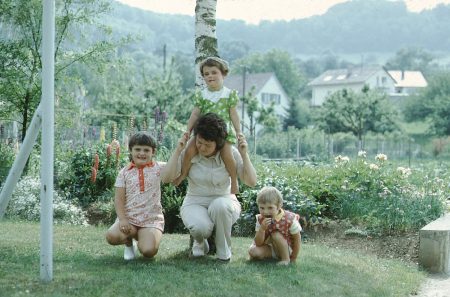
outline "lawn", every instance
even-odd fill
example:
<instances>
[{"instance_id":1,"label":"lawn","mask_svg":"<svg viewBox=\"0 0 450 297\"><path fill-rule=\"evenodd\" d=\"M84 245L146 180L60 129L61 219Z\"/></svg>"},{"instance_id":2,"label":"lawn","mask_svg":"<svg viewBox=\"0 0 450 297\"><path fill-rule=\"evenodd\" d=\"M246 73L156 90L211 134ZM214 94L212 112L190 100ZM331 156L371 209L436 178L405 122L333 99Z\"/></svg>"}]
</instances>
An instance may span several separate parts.
<instances>
[{"instance_id":1,"label":"lawn","mask_svg":"<svg viewBox=\"0 0 450 297\"><path fill-rule=\"evenodd\" d=\"M39 281L39 223L0 221L0 296L190 296L375 296L407 296L416 291L426 275L415 267L396 260L379 259L353 251L329 248L319 245L307 243L303 244L301 254L296 265L285 267L278 267L271 263L256 263L248 261L246 251L252 238L233 238L233 257L231 263L225 264L217 261L212 257L192 260L188 258L188 248L189 236L185 234L168 234L163 237L159 253L154 260L139 259L125 263L122 258L123 248L109 246L104 239L105 227L88 227L60 225L54 227L54 243L53 282L46 284Z\"/></svg>"}]
</instances>

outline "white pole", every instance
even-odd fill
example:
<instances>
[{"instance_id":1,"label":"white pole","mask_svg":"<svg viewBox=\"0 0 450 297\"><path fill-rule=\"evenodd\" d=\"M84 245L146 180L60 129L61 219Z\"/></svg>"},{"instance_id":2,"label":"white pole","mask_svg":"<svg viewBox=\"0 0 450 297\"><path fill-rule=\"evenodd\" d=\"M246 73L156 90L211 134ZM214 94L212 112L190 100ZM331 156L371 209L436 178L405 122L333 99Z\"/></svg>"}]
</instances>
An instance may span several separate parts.
<instances>
[{"instance_id":1,"label":"white pole","mask_svg":"<svg viewBox=\"0 0 450 297\"><path fill-rule=\"evenodd\" d=\"M31 122L27 130L26 135L18 153L10 170L7 178L0 194L0 219L2 219L9 201L11 198L12 193L17 183L20 178L26 163L35 143L41 127L42 117L41 109L41 105L39 105L34 114Z\"/></svg>"},{"instance_id":2,"label":"white pole","mask_svg":"<svg viewBox=\"0 0 450 297\"><path fill-rule=\"evenodd\" d=\"M55 25L55 5L54 0L43 0L43 22L42 59L43 63L42 72L42 97L41 101L43 105L42 138L41 167L41 230L40 235L41 239L40 244L40 273L41 281L46 282L50 282L53 278L53 194L53 176L54 154L54 57Z\"/></svg>"}]
</instances>

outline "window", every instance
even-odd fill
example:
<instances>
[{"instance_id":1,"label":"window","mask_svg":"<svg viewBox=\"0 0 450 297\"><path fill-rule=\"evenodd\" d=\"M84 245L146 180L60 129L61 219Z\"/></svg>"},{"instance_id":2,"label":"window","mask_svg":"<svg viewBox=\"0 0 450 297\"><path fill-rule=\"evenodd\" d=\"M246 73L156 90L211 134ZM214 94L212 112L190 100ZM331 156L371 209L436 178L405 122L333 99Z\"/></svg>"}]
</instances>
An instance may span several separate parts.
<instances>
[{"instance_id":1,"label":"window","mask_svg":"<svg viewBox=\"0 0 450 297\"><path fill-rule=\"evenodd\" d=\"M261 96L261 100L263 104L269 104L272 102L274 102L276 104L280 104L281 102L281 97L279 94L269 93L262 93Z\"/></svg>"}]
</instances>

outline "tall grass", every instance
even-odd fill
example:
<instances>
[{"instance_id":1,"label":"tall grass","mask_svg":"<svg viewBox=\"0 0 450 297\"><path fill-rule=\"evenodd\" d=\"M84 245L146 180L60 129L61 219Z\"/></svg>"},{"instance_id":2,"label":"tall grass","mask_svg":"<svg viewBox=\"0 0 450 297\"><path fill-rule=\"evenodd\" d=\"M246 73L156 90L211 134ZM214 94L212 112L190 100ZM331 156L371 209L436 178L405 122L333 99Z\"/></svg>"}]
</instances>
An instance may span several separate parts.
<instances>
[{"instance_id":1,"label":"tall grass","mask_svg":"<svg viewBox=\"0 0 450 297\"><path fill-rule=\"evenodd\" d=\"M21 223L6 221L0 221L0 296L175 296L351 296L408 296L416 291L425 275L414 267L396 260L385 260L345 250L328 248L320 245L304 244L297 264L286 267L278 267L272 262L257 263L248 261L246 251L252 238L233 238L233 257L230 263L226 264L217 261L212 257L196 260L188 259L188 234L176 234L164 235L159 252L154 260L137 259L126 263L122 258L123 248L109 246L104 239L105 227L56 225L54 229L54 280L47 284L39 282L39 225L35 223Z\"/></svg>"}]
</instances>

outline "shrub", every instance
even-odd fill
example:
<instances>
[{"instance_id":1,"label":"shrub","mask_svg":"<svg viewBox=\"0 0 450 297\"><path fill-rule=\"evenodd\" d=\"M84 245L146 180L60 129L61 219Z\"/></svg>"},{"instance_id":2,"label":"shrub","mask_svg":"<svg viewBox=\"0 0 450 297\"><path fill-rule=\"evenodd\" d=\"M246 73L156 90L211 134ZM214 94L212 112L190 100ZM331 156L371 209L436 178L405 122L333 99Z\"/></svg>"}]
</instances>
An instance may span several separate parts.
<instances>
[{"instance_id":1,"label":"shrub","mask_svg":"<svg viewBox=\"0 0 450 297\"><path fill-rule=\"evenodd\" d=\"M101 201L105 198L109 201L112 197L103 195L104 193L113 189L116 177L120 168L124 166L128 161L128 156L120 151L115 152L115 148L105 143L95 144L92 148L79 147L70 157L68 163L62 160L58 161L62 170L58 174L58 185L60 189L68 194L69 199L76 201L86 210L92 202Z\"/></svg>"},{"instance_id":2,"label":"shrub","mask_svg":"<svg viewBox=\"0 0 450 297\"><path fill-rule=\"evenodd\" d=\"M410 230L416 230L441 215L445 210L444 202L448 196L448 189L442 178L432 177L417 169L398 167L387 161L387 156L380 154L376 156L373 162L367 162L363 153L357 159L351 160L347 157L336 156L334 166L322 166L315 170L316 178L307 170L300 170L298 180L304 190L310 193L319 201L327 205L325 214L333 218L350 219L357 224L363 224L374 232L385 233L398 232Z\"/></svg>"},{"instance_id":3,"label":"shrub","mask_svg":"<svg viewBox=\"0 0 450 297\"><path fill-rule=\"evenodd\" d=\"M10 146L5 144L1 144L0 147L0 189L6 179L10 169L11 168L14 161L15 156L14 149Z\"/></svg>"},{"instance_id":4,"label":"shrub","mask_svg":"<svg viewBox=\"0 0 450 297\"><path fill-rule=\"evenodd\" d=\"M256 201L256 197L259 190L265 186L273 186L280 190L283 195L284 204L282 208L299 214L308 223L314 224L323 220L322 211L324 205L320 203L311 195L306 194L301 188L301 186L296 179L294 175L287 174L287 168L294 166L298 169L297 165L291 162L287 163L283 163L283 166L273 163L260 163L257 170L258 174L258 180L256 188L250 188L244 185L241 188L241 193L239 196L242 206L242 211L241 216L234 228L234 232L242 236L252 235L254 233L255 219L255 215L259 213L258 207Z\"/></svg>"},{"instance_id":5,"label":"shrub","mask_svg":"<svg viewBox=\"0 0 450 297\"><path fill-rule=\"evenodd\" d=\"M162 204L165 222L165 233L185 233L186 231L184 224L180 216L180 208L183 202L186 192L187 181L185 180L177 187L171 184L163 184L161 187L161 204Z\"/></svg>"},{"instance_id":6,"label":"shrub","mask_svg":"<svg viewBox=\"0 0 450 297\"><path fill-rule=\"evenodd\" d=\"M103 193L102 197L97 200L98 201L93 202L88 206L86 210L88 222L91 225L112 225L116 219L116 215L114 201L114 190L108 190Z\"/></svg>"},{"instance_id":7,"label":"shrub","mask_svg":"<svg viewBox=\"0 0 450 297\"><path fill-rule=\"evenodd\" d=\"M25 176L18 183L14 191L10 202L9 203L5 214L8 218L34 221L38 221L40 218L40 180L30 176ZM85 213L76 205L72 203L63 196L61 196L58 192L54 191L53 196L53 211L55 223L65 223L81 225L86 225L87 223Z\"/></svg>"}]
</instances>

